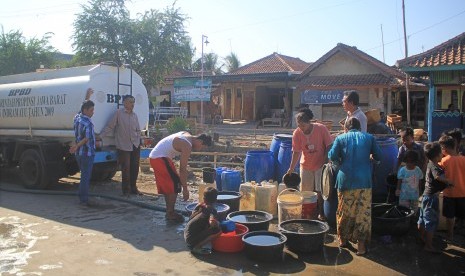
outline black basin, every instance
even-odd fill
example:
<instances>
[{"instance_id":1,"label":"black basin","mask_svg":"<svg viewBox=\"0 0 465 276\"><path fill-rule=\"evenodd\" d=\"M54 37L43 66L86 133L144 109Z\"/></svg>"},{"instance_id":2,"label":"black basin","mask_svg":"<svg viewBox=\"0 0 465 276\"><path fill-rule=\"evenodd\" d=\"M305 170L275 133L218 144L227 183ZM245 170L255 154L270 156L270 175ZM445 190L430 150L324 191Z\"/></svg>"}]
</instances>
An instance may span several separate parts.
<instances>
[{"instance_id":1,"label":"black basin","mask_svg":"<svg viewBox=\"0 0 465 276\"><path fill-rule=\"evenodd\" d=\"M285 243L287 239L283 234L275 232L265 231L254 231L246 234L242 237L245 247L246 256L251 259L266 262L275 262L283 260L283 252Z\"/></svg>"},{"instance_id":2,"label":"black basin","mask_svg":"<svg viewBox=\"0 0 465 276\"><path fill-rule=\"evenodd\" d=\"M267 231L269 227L270 222L273 218L272 214L262 211L252 211L240 211L232 212L227 215L227 219L244 225L248 227L250 232L255 231L261 231L259 230Z\"/></svg>"},{"instance_id":3,"label":"black basin","mask_svg":"<svg viewBox=\"0 0 465 276\"><path fill-rule=\"evenodd\" d=\"M279 231L287 237L287 241L286 244L289 249L293 251L303 252L307 253L320 251L323 249L325 237L326 233L329 231L329 227L327 223L316 220L298 219L291 220L285 221L279 224Z\"/></svg>"},{"instance_id":4,"label":"black basin","mask_svg":"<svg viewBox=\"0 0 465 276\"><path fill-rule=\"evenodd\" d=\"M232 212L237 211L239 210L241 195L239 192L229 191L220 191L218 192L217 201L218 203L222 203L227 205L231 208L228 212L228 213Z\"/></svg>"},{"instance_id":5,"label":"black basin","mask_svg":"<svg viewBox=\"0 0 465 276\"><path fill-rule=\"evenodd\" d=\"M412 216L414 215L414 211L409 208L392 204L372 204L372 231L377 234L382 235L403 235L407 234L410 228Z\"/></svg>"}]
</instances>

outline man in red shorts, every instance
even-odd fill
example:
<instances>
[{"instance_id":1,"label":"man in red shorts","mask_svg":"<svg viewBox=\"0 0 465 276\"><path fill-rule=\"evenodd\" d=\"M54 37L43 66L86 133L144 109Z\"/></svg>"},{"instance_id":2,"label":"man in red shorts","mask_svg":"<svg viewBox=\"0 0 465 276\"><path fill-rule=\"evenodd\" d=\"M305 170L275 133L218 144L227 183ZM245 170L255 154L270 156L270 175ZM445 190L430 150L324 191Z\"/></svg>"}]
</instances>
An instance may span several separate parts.
<instances>
[{"instance_id":1,"label":"man in red shorts","mask_svg":"<svg viewBox=\"0 0 465 276\"><path fill-rule=\"evenodd\" d=\"M158 193L164 195L166 203L166 219L171 222L184 222L183 216L175 212L174 208L178 192L183 192L183 198L185 201L189 199L189 192L187 188L187 178L188 174L187 170L188 160L193 150L198 151L207 146L212 146L212 137L205 134L194 136L185 131L182 131L168 136L159 141L149 155L151 166L154 172ZM175 156L180 156L179 175L176 171L173 161Z\"/></svg>"}]
</instances>

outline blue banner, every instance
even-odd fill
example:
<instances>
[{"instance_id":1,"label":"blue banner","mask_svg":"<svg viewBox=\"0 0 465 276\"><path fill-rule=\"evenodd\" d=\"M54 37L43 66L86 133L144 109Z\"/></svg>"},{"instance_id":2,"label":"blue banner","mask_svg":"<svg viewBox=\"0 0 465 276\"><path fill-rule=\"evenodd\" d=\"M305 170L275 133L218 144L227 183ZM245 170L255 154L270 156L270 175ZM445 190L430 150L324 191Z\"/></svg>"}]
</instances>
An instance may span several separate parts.
<instances>
[{"instance_id":1,"label":"blue banner","mask_svg":"<svg viewBox=\"0 0 465 276\"><path fill-rule=\"evenodd\" d=\"M344 90L306 90L302 93L301 98L301 103L304 104L333 104L337 103L342 104L342 102L343 94Z\"/></svg>"}]
</instances>

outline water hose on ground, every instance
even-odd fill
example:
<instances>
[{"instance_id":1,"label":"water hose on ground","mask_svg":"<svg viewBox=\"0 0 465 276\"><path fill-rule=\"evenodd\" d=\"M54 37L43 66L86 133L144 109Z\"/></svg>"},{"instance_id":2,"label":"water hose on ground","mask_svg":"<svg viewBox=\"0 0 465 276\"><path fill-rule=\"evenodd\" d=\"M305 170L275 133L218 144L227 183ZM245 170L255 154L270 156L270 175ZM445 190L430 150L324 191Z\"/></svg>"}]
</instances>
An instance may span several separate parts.
<instances>
[{"instance_id":1,"label":"water hose on ground","mask_svg":"<svg viewBox=\"0 0 465 276\"><path fill-rule=\"evenodd\" d=\"M90 192L88 196L95 197L99 197L126 203L134 205L143 208L162 212L166 212L166 208L164 207L153 205L146 203L138 201L131 200L123 197ZM57 191L35 190L30 190L18 189L6 188L0 185L0 191L10 192L15 193L38 194L45 195L59 195L76 196L76 192L66 191ZM187 211L181 210L176 210L186 216L191 215Z\"/></svg>"}]
</instances>

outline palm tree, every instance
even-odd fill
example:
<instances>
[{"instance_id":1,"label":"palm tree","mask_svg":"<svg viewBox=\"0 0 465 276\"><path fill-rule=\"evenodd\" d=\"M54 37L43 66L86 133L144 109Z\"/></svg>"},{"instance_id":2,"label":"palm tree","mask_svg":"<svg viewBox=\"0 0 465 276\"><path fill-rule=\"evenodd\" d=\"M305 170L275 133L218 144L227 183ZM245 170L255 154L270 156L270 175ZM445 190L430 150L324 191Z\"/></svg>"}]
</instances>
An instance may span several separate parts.
<instances>
[{"instance_id":1,"label":"palm tree","mask_svg":"<svg viewBox=\"0 0 465 276\"><path fill-rule=\"evenodd\" d=\"M218 66L218 55L214 53L208 53L204 55L204 64L203 68L205 72L206 71L215 72L215 74L222 74L222 73L221 69L223 65L222 66ZM194 62L192 66L193 70L198 71L200 71L202 67L201 66L201 57Z\"/></svg>"},{"instance_id":2,"label":"palm tree","mask_svg":"<svg viewBox=\"0 0 465 276\"><path fill-rule=\"evenodd\" d=\"M240 67L241 66L241 62L239 60L237 55L233 52L232 51L229 55L224 58L226 66L227 72L230 72Z\"/></svg>"}]
</instances>

